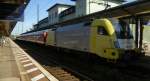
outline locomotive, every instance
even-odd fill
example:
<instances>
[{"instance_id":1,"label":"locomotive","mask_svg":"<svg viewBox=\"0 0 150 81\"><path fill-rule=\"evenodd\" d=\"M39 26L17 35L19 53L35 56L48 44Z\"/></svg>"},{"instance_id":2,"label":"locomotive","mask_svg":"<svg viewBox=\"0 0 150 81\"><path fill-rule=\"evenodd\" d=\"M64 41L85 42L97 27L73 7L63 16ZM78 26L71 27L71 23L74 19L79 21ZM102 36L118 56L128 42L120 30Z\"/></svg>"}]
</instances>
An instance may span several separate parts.
<instances>
[{"instance_id":1,"label":"locomotive","mask_svg":"<svg viewBox=\"0 0 150 81\"><path fill-rule=\"evenodd\" d=\"M51 46L64 49L63 48L77 51L86 52L93 54L99 57L111 60L117 60L131 57L139 53L138 51L139 50L135 48L135 44L132 32L129 26L126 22L122 20L105 18L100 18L102 19L95 19L92 21L88 21L80 22L72 24L64 25L58 25L58 27L56 28L47 29L38 31L29 32L22 34L17 38L20 40L21 40L39 43Z\"/></svg>"}]
</instances>

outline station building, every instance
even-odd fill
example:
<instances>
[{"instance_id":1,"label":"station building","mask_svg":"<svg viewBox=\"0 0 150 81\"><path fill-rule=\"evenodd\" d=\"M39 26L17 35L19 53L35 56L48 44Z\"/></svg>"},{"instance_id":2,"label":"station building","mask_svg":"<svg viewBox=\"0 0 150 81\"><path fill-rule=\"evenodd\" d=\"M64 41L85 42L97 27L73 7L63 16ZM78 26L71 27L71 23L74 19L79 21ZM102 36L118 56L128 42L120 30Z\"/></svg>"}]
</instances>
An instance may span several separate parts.
<instances>
[{"instance_id":1,"label":"station building","mask_svg":"<svg viewBox=\"0 0 150 81\"><path fill-rule=\"evenodd\" d=\"M78 17L86 15L100 11L104 10L105 9L106 9L120 5L123 1L124 0L73 0L71 1L75 1L76 5L76 10L75 14L76 12L76 17Z\"/></svg>"},{"instance_id":2,"label":"station building","mask_svg":"<svg viewBox=\"0 0 150 81\"><path fill-rule=\"evenodd\" d=\"M121 4L123 4L121 3L125 0L72 0L70 1L75 1L75 6L73 6L63 11L58 15L60 15L59 17L59 21L63 21L71 19L77 17L79 17L94 13L100 11L113 7L117 6Z\"/></svg>"},{"instance_id":3,"label":"station building","mask_svg":"<svg viewBox=\"0 0 150 81\"><path fill-rule=\"evenodd\" d=\"M74 5L62 4L57 4L59 3L56 4L48 9L47 11L48 13L48 24L51 24L49 25L54 24L59 22L59 14L63 11L73 6Z\"/></svg>"},{"instance_id":4,"label":"station building","mask_svg":"<svg viewBox=\"0 0 150 81\"><path fill-rule=\"evenodd\" d=\"M75 2L75 5L64 4L60 4L58 3L54 5L47 10L48 13L48 17L45 19L41 20L38 24L34 25L34 28L40 28L55 24L59 22L60 22L72 19L78 17L84 16L90 14L100 11L113 7L120 5L125 1L123 0L70 0ZM45 24L46 23L48 24ZM45 25L42 25L43 24Z\"/></svg>"},{"instance_id":5,"label":"station building","mask_svg":"<svg viewBox=\"0 0 150 81\"><path fill-rule=\"evenodd\" d=\"M40 28L42 28L48 26L48 17L47 17L43 19L37 23L38 24L33 25L33 29Z\"/></svg>"}]
</instances>

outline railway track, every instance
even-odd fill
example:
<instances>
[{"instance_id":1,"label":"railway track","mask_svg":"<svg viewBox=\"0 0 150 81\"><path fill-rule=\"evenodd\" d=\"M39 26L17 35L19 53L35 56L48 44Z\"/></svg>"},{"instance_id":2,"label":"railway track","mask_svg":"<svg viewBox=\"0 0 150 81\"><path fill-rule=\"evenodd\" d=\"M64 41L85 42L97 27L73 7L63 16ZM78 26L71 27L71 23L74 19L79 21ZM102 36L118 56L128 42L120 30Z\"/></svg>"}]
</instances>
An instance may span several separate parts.
<instances>
[{"instance_id":1,"label":"railway track","mask_svg":"<svg viewBox=\"0 0 150 81\"><path fill-rule=\"evenodd\" d=\"M36 51L40 49L35 48L31 50L30 49L29 51L30 45L26 45L29 46L29 48L25 48L23 49L27 51L25 52L27 52L35 59L40 63L42 64L44 68L48 71L58 79L61 81L95 81L91 79L90 78L75 71L68 67L63 65L56 61L56 59L59 60L53 56L49 56L49 55L45 57L46 56L40 55L43 53L40 51ZM17 42L18 44L18 41ZM31 46L32 48L32 45Z\"/></svg>"},{"instance_id":2,"label":"railway track","mask_svg":"<svg viewBox=\"0 0 150 81\"><path fill-rule=\"evenodd\" d=\"M145 66L149 65L145 62L141 63L141 64L133 62L128 65L124 67L120 67L112 65L113 64L102 63L98 62L100 63L87 64L89 63L82 60L82 61L76 57L77 58L68 56L67 57L61 56L56 53L56 50L48 50L51 49L42 45L40 45L28 43L26 42L23 46L20 41L16 41L16 43L17 43L27 51L33 57L37 60L39 60L39 62L45 66L42 67L45 67L48 71L52 71L48 69L51 68L55 70L57 70L54 68L58 68L58 72L62 72L62 74L69 76L71 78L76 81L96 81L132 81L150 81L150 68L146 67L143 67L143 63ZM57 77L64 76L60 74L57 75L57 71L55 75L59 76ZM42 58L45 60L40 59L38 58ZM56 67L58 66L61 67L61 68ZM75 80L73 77L74 74ZM66 81L71 81L72 80L68 80ZM65 81L67 80L63 80ZM51 67L52 66L54 67ZM65 71L67 72L64 72Z\"/></svg>"},{"instance_id":3,"label":"railway track","mask_svg":"<svg viewBox=\"0 0 150 81\"><path fill-rule=\"evenodd\" d=\"M54 76L61 81L79 81L81 80L67 72L61 68L59 67L43 66L46 70L48 70L52 75L56 75Z\"/></svg>"}]
</instances>

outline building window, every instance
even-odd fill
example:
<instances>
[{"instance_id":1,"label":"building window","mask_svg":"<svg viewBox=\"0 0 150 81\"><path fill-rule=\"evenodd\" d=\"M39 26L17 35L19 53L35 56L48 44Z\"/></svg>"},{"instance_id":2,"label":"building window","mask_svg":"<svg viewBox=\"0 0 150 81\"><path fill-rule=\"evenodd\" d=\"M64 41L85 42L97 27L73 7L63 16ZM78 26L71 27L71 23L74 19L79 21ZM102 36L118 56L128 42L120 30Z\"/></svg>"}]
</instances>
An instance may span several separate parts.
<instances>
[{"instance_id":1,"label":"building window","mask_svg":"<svg viewBox=\"0 0 150 81\"><path fill-rule=\"evenodd\" d=\"M53 20L55 17L55 11L53 14Z\"/></svg>"},{"instance_id":2,"label":"building window","mask_svg":"<svg viewBox=\"0 0 150 81\"><path fill-rule=\"evenodd\" d=\"M49 15L49 21L51 21L51 15Z\"/></svg>"},{"instance_id":3,"label":"building window","mask_svg":"<svg viewBox=\"0 0 150 81\"><path fill-rule=\"evenodd\" d=\"M55 12L55 17L57 17L57 12Z\"/></svg>"},{"instance_id":4,"label":"building window","mask_svg":"<svg viewBox=\"0 0 150 81\"><path fill-rule=\"evenodd\" d=\"M52 21L53 23L54 16L53 12L52 15Z\"/></svg>"}]
</instances>

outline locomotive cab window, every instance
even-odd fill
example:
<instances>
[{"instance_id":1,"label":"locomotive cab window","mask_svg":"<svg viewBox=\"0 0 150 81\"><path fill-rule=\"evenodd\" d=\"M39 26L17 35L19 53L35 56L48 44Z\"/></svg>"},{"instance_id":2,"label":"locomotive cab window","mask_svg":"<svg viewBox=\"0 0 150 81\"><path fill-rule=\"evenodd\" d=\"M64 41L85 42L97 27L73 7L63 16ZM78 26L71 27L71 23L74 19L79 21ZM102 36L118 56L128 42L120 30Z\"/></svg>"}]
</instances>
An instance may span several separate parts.
<instances>
[{"instance_id":1,"label":"locomotive cab window","mask_svg":"<svg viewBox=\"0 0 150 81\"><path fill-rule=\"evenodd\" d=\"M107 31L106 30L103 26L98 26L97 34L98 33L100 35L108 35Z\"/></svg>"}]
</instances>

